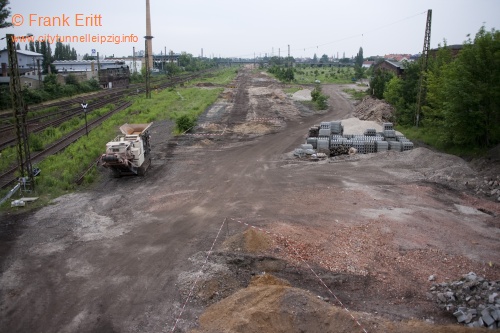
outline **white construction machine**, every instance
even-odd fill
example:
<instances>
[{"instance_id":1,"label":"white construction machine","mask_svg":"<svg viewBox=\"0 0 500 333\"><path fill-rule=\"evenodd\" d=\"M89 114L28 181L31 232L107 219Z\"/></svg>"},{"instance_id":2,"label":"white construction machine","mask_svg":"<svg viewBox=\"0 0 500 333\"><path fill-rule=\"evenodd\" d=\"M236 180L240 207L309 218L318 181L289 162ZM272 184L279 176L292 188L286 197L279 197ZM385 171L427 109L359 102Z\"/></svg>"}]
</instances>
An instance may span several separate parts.
<instances>
[{"instance_id":1,"label":"white construction machine","mask_svg":"<svg viewBox=\"0 0 500 333\"><path fill-rule=\"evenodd\" d=\"M115 178L124 175L136 175L143 176L148 168L151 164L150 151L151 151L149 129L153 123L147 124L125 124L120 127L120 131L124 134L117 136L113 141L106 143L106 153L101 156L101 164L105 167L110 169Z\"/></svg>"}]
</instances>

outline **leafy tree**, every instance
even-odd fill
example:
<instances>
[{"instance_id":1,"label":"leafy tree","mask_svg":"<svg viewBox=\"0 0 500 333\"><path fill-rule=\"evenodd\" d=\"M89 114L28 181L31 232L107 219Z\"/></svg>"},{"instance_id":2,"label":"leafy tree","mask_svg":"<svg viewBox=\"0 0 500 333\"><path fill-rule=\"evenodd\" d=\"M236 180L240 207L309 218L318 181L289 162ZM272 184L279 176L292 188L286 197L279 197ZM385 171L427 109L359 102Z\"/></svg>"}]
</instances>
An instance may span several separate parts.
<instances>
[{"instance_id":1,"label":"leafy tree","mask_svg":"<svg viewBox=\"0 0 500 333\"><path fill-rule=\"evenodd\" d=\"M10 7L6 7L9 5L9 0L0 0L0 29L3 28L11 27L12 25L12 23L7 21L7 20L11 13L10 11Z\"/></svg>"},{"instance_id":2,"label":"leafy tree","mask_svg":"<svg viewBox=\"0 0 500 333\"><path fill-rule=\"evenodd\" d=\"M43 83L44 81L43 89L54 97L59 96L60 92L61 86L57 81L57 77L56 74L49 74L44 77Z\"/></svg>"},{"instance_id":3,"label":"leafy tree","mask_svg":"<svg viewBox=\"0 0 500 333\"><path fill-rule=\"evenodd\" d=\"M381 99L384 97L384 93L386 85L392 78L394 76L391 72L377 68L374 73L372 80L370 80L370 89L369 93L373 96L379 99Z\"/></svg>"},{"instance_id":4,"label":"leafy tree","mask_svg":"<svg viewBox=\"0 0 500 333\"><path fill-rule=\"evenodd\" d=\"M16 50L21 50L20 44L19 41L16 45Z\"/></svg>"},{"instance_id":5,"label":"leafy tree","mask_svg":"<svg viewBox=\"0 0 500 333\"><path fill-rule=\"evenodd\" d=\"M35 47L35 45L32 39L31 41L30 39L29 44L29 51L36 52Z\"/></svg>"},{"instance_id":6,"label":"leafy tree","mask_svg":"<svg viewBox=\"0 0 500 333\"><path fill-rule=\"evenodd\" d=\"M316 84L315 87L311 93L312 100L317 106L319 110L323 110L327 108L328 106L327 102L328 98L328 97L322 94L321 86L318 84Z\"/></svg>"},{"instance_id":7,"label":"leafy tree","mask_svg":"<svg viewBox=\"0 0 500 333\"><path fill-rule=\"evenodd\" d=\"M482 26L472 42L471 38L463 44L463 48L455 60L442 66L439 73L430 75L428 96L429 100L429 112L435 117L440 116L442 120L442 130L445 134L444 139L454 144L472 146L492 145L500 142L500 31L493 29L488 33Z\"/></svg>"},{"instance_id":8,"label":"leafy tree","mask_svg":"<svg viewBox=\"0 0 500 333\"><path fill-rule=\"evenodd\" d=\"M314 54L313 58L312 62L313 60L313 63L318 63L318 58L316 54Z\"/></svg>"},{"instance_id":9,"label":"leafy tree","mask_svg":"<svg viewBox=\"0 0 500 333\"><path fill-rule=\"evenodd\" d=\"M35 52L40 53L41 53L41 48L40 43L37 39L35 42Z\"/></svg>"},{"instance_id":10,"label":"leafy tree","mask_svg":"<svg viewBox=\"0 0 500 333\"><path fill-rule=\"evenodd\" d=\"M268 72L275 75L279 80L287 82L290 82L294 80L294 71L292 67L287 67L286 69L282 67L278 66L274 66L270 68L269 67Z\"/></svg>"},{"instance_id":11,"label":"leafy tree","mask_svg":"<svg viewBox=\"0 0 500 333\"><path fill-rule=\"evenodd\" d=\"M426 100L427 104L422 106L422 125L431 128L433 127L438 128L443 128L445 120L444 115L441 111L440 104L447 98L443 95L443 91L441 88L444 84L445 78L442 71L454 60L451 53L451 50L447 48L445 40L444 47L439 46L435 57L429 58L428 71L426 78L427 86ZM441 131L442 141L445 141L445 133Z\"/></svg>"},{"instance_id":12,"label":"leafy tree","mask_svg":"<svg viewBox=\"0 0 500 333\"><path fill-rule=\"evenodd\" d=\"M82 59L85 60L96 60L96 57L94 56L90 56L87 52L83 57Z\"/></svg>"},{"instance_id":13,"label":"leafy tree","mask_svg":"<svg viewBox=\"0 0 500 333\"><path fill-rule=\"evenodd\" d=\"M180 55L179 59L178 64L179 62L179 66L184 67L185 67L189 66L193 58L191 54L186 54L188 53L184 52Z\"/></svg>"},{"instance_id":14,"label":"leafy tree","mask_svg":"<svg viewBox=\"0 0 500 333\"><path fill-rule=\"evenodd\" d=\"M324 53L319 61L321 63L325 63L325 64L329 62L329 60L328 55L325 54Z\"/></svg>"},{"instance_id":15,"label":"leafy tree","mask_svg":"<svg viewBox=\"0 0 500 333\"><path fill-rule=\"evenodd\" d=\"M51 67L51 71L55 73L55 68L52 64L52 53L50 43L47 41L42 41L40 44L40 53L42 54L43 58L42 63L43 73L47 75L48 71L49 66Z\"/></svg>"},{"instance_id":16,"label":"leafy tree","mask_svg":"<svg viewBox=\"0 0 500 333\"><path fill-rule=\"evenodd\" d=\"M42 62L43 73L46 74L47 72L48 65L50 64L50 60L47 60L46 56L47 50L47 46L45 42L41 42L40 44L40 48L39 52L41 53L43 57Z\"/></svg>"},{"instance_id":17,"label":"leafy tree","mask_svg":"<svg viewBox=\"0 0 500 333\"><path fill-rule=\"evenodd\" d=\"M420 71L420 62L404 62L404 75L402 78L394 77L389 81L384 90L384 98L396 108L396 123L403 125L412 125L413 123L416 110L417 94Z\"/></svg>"},{"instance_id":18,"label":"leafy tree","mask_svg":"<svg viewBox=\"0 0 500 333\"><path fill-rule=\"evenodd\" d=\"M77 77L73 74L70 74L65 77L65 83L68 85L73 85L78 86L79 84Z\"/></svg>"},{"instance_id":19,"label":"leafy tree","mask_svg":"<svg viewBox=\"0 0 500 333\"><path fill-rule=\"evenodd\" d=\"M357 66L362 67L364 59L363 56L363 49L361 46L358 53L356 56L355 61L355 65L359 65Z\"/></svg>"},{"instance_id":20,"label":"leafy tree","mask_svg":"<svg viewBox=\"0 0 500 333\"><path fill-rule=\"evenodd\" d=\"M177 74L182 70L176 64L172 62L173 63L167 63L165 67L166 70L169 76L172 76Z\"/></svg>"},{"instance_id":21,"label":"leafy tree","mask_svg":"<svg viewBox=\"0 0 500 333\"><path fill-rule=\"evenodd\" d=\"M269 59L269 66L279 66L283 64L283 58L274 56Z\"/></svg>"}]
</instances>

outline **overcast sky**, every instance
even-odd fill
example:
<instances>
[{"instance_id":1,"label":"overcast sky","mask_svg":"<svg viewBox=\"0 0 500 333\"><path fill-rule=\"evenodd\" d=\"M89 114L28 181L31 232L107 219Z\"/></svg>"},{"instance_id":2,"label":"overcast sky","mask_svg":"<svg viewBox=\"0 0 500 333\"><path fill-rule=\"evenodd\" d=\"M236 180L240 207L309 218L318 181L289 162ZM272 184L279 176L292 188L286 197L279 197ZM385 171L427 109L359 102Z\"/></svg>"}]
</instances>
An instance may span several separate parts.
<instances>
[{"instance_id":1,"label":"overcast sky","mask_svg":"<svg viewBox=\"0 0 500 333\"><path fill-rule=\"evenodd\" d=\"M311 57L315 54L334 56L355 56L361 46L365 56L404 53L416 54L422 51L424 38L427 10L432 9L431 49L446 39L448 44L461 44L470 33L472 38L483 24L487 30L500 29L500 0L398 0L318 0L314 1L276 0L231 1L227 0L150 0L152 24L153 52L158 53L172 50L177 53L184 51L198 57L203 47L203 56L240 57L251 58L255 56L287 55L289 45L293 57ZM57 0L40 1L28 0L10 0L12 16L19 26L15 28L1 29L0 35L11 33L18 35L32 34L36 37L51 35L136 35L139 42L105 43L70 42L79 54L91 53L94 48L102 55L113 55L117 57L131 55L134 45L137 51L143 50L146 31L145 0L83 0L79 1ZM47 21L43 17L62 17L61 23L54 19L55 27L46 27ZM80 26L75 26L77 18L97 17L93 20L79 20Z\"/></svg>"}]
</instances>

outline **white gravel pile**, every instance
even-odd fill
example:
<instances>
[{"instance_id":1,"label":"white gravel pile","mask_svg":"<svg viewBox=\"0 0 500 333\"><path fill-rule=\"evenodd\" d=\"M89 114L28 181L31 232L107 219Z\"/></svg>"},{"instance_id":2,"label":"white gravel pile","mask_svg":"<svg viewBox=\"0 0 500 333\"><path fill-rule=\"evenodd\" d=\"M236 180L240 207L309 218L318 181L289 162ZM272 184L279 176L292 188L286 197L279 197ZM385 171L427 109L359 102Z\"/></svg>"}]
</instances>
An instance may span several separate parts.
<instances>
[{"instance_id":1,"label":"white gravel pile","mask_svg":"<svg viewBox=\"0 0 500 333\"><path fill-rule=\"evenodd\" d=\"M376 121L368 120L361 120L357 118L354 117L346 119L342 119L341 122L344 127L344 134L362 135L366 129L375 129L378 133L383 131L382 125ZM403 135L399 132L396 132L397 135Z\"/></svg>"},{"instance_id":2,"label":"white gravel pile","mask_svg":"<svg viewBox=\"0 0 500 333\"><path fill-rule=\"evenodd\" d=\"M312 99L311 94L311 90L307 89L303 89L296 92L292 95L292 99L299 101L311 101Z\"/></svg>"}]
</instances>

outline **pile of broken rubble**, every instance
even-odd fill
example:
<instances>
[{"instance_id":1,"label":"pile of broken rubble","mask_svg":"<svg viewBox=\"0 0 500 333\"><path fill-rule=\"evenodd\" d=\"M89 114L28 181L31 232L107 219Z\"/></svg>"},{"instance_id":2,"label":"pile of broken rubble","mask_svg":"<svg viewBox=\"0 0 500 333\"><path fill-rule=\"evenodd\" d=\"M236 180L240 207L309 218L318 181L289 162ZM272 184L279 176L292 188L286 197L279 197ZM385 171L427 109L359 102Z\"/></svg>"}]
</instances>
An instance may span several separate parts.
<instances>
[{"instance_id":1,"label":"pile of broken rubble","mask_svg":"<svg viewBox=\"0 0 500 333\"><path fill-rule=\"evenodd\" d=\"M483 180L484 181L477 181L474 188L476 194L480 195L484 195L493 199L497 198L496 199L496 201L500 202L500 175L495 178L491 177L487 177L485 176Z\"/></svg>"},{"instance_id":2,"label":"pile of broken rubble","mask_svg":"<svg viewBox=\"0 0 500 333\"><path fill-rule=\"evenodd\" d=\"M451 312L456 317L458 322L471 327L487 327L490 329L496 329L500 328L500 281L489 281L482 277L478 277L475 273L471 272L464 275L461 280L448 283L434 283L430 289L431 293L430 298L435 299L441 309ZM433 275L428 279L433 280Z\"/></svg>"},{"instance_id":3,"label":"pile of broken rubble","mask_svg":"<svg viewBox=\"0 0 500 333\"><path fill-rule=\"evenodd\" d=\"M379 123L392 121L392 116L394 113L394 107L388 103L370 96L366 96L356 107L354 111L354 116L362 120L371 120L379 122Z\"/></svg>"}]
</instances>

